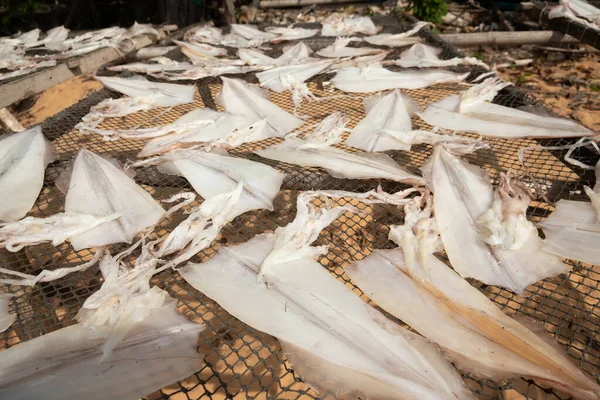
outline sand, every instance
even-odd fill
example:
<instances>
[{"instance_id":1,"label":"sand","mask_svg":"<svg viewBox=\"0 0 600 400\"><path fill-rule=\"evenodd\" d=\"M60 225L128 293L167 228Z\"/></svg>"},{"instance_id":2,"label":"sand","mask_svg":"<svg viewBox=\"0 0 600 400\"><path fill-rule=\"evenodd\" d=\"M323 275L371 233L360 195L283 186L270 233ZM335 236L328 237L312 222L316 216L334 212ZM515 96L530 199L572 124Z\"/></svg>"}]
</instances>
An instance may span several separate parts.
<instances>
[{"instance_id":1,"label":"sand","mask_svg":"<svg viewBox=\"0 0 600 400\"><path fill-rule=\"evenodd\" d=\"M52 116L58 113L89 96L91 93L102 89L102 84L94 79L90 73L84 75L80 75L52 87L41 93L37 98L32 107L17 116L23 126L28 127L41 123L47 118Z\"/></svg>"}]
</instances>

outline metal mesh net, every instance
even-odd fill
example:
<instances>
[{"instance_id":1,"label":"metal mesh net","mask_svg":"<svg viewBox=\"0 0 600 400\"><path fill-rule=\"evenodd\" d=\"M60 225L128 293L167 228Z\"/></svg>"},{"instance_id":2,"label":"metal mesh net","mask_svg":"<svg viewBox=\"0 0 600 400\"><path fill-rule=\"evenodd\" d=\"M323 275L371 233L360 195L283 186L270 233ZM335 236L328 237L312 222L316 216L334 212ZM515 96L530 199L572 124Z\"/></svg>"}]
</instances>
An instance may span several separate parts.
<instances>
[{"instance_id":1,"label":"metal mesh net","mask_svg":"<svg viewBox=\"0 0 600 400\"><path fill-rule=\"evenodd\" d=\"M285 358L277 340L246 325L230 315L217 304L187 284L176 271L168 271L154 277L152 283L166 290L177 300L179 311L190 319L207 325L198 349L206 356L203 368L192 376L150 395L147 399L246 399L316 399L318 394L299 379ZM472 282L508 314L527 316L541 322L563 347L578 366L592 376L597 376L600 359L600 267L571 262L574 272L531 285L522 297L505 290ZM267 147L282 139L270 139L245 145L232 151L232 155L266 163L284 172L287 176L274 203L274 211L257 210L243 214L226 226L213 244L192 260L198 262L211 258L221 246L244 242L260 233L269 232L290 222L296 214L295 200L299 191L336 189L363 192L381 185L385 191L392 192L405 188L401 183L336 179L318 168L304 168L260 158L251 151ZM29 287L6 286L0 289L15 294L9 310L19 317L12 327L0 335L0 347L7 348L74 323L74 317L87 297L101 286L102 280L98 267L52 282ZM103 141L98 135L84 136L72 128L91 107L114 93L103 90L44 123L43 131L57 149L58 159L48 167L44 187L30 215L47 216L63 211L64 197L55 186L56 179L69 166L80 147L126 162L135 158L144 143L134 140ZM322 232L316 244L329 244L330 251L319 260L324 267L368 301L343 272L343 267L368 255L374 249L395 247L387 238L388 226L402 223L403 213L394 206L371 206L364 215L345 214ZM582 185L591 183L594 177L561 161L564 153L533 149L524 155L531 176L548 195L550 201L561 199L583 199ZM41 270L78 265L94 256L91 250L74 251L69 244L57 246L45 245L30 246L15 254L0 250L0 267L37 275ZM328 83L328 76L319 76L309 83L310 90L322 100L304 104L298 111L307 118L300 130L305 131L334 111L344 111L351 129L365 116L361 96L344 96ZM214 97L220 90L220 80L212 78L196 82L198 90L193 104L141 112L125 117L104 121L102 128L126 128L156 126L169 123L191 110L206 106L215 107ZM500 172L511 170L524 172L517 155L521 147L566 144L567 140L544 141L487 139L491 148L468 156L469 161L487 170L495 180ZM567 397L527 380L519 379L509 383L478 380L465 372L465 382L483 399L527 398L532 399ZM164 199L176 193L192 189L185 179L161 174L154 166L137 170L136 181L157 199ZM465 85L445 84L406 92L423 106L463 90ZM388 153L401 165L415 173L431 154L431 146L418 144L411 152L392 151ZM517 90L505 90L494 100L510 107L531 105L529 98ZM552 204L540 200L532 203L528 213L532 220L539 221L553 209ZM291 93L271 93L271 101L289 112L293 110ZM186 217L179 212L163 222L156 231L163 236ZM425 40L444 47L444 58L458 55L455 50L429 33L422 33ZM590 164L595 160L584 148L573 153L575 158ZM432 128L415 116L413 122L415 128ZM315 47L330 39L316 38L306 42ZM411 21L401 20L400 29ZM244 79L256 81L251 74Z\"/></svg>"},{"instance_id":2,"label":"metal mesh net","mask_svg":"<svg viewBox=\"0 0 600 400\"><path fill-rule=\"evenodd\" d=\"M582 22L574 21L565 17L549 19L548 15L552 6L558 5L558 2L548 2L534 1L535 7L530 13L553 30L569 35L579 40L584 43L594 47L600 50L600 30L592 26L587 25ZM598 8L599 4L600 3L591 1L593 2L587 2ZM600 17L600 13L594 17L596 18Z\"/></svg>"}]
</instances>

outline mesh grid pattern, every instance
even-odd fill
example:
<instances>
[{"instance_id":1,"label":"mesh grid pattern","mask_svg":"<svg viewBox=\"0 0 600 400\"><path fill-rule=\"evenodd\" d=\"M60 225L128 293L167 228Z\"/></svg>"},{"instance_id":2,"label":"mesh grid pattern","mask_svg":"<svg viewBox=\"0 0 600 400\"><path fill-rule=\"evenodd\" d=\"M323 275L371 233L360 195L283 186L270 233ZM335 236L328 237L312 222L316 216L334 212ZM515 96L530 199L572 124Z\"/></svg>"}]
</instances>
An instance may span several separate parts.
<instances>
[{"instance_id":1,"label":"mesh grid pattern","mask_svg":"<svg viewBox=\"0 0 600 400\"><path fill-rule=\"evenodd\" d=\"M558 2L548 2L534 1L535 7L534 13L539 16L539 20L543 22L554 30L567 34L579 40L584 43L596 48L596 49L600 49L600 30L594 28L567 18L559 18L549 19L548 15L552 6L558 5ZM598 3L588 2L598 8Z\"/></svg>"},{"instance_id":2,"label":"mesh grid pattern","mask_svg":"<svg viewBox=\"0 0 600 400\"><path fill-rule=\"evenodd\" d=\"M168 291L178 302L179 311L190 319L207 325L198 348L206 356L203 368L192 376L150 395L146 399L317 399L317 394L298 378L284 356L277 340L242 323L184 281L177 272L167 271L153 278L152 283ZM546 280L530 286L521 298L505 290L472 282L508 314L529 317L542 322L580 368L595 377L600 363L600 267L572 262L573 271L568 275ZM296 216L295 200L300 190L331 190L368 191L381 183L384 190L392 192L405 188L401 183L335 179L318 168L305 168L260 158L251 151L267 147L282 139L268 139L260 142L244 145L230 152L232 156L246 158L273 166L286 174L281 190L274 202L274 211L258 210L243 214L226 226L211 247L198 254L192 261L200 262L213 256L220 246L244 242L260 233L269 232L290 222ZM31 288L8 286L0 289L16 294L9 308L19 317L10 329L0 335L0 348L6 348L75 323L74 317L86 298L100 287L102 282L98 267L53 282L39 284ZM47 216L63 211L64 197L54 185L61 172L70 166L80 146L123 162L133 160L143 145L142 141L128 140L106 142L96 135L82 135L72 128L92 105L114 94L105 89L44 123L44 132L57 149L58 159L48 167L43 190L30 215ZM403 214L398 208L387 205L368 206L352 203L364 209L365 215L345 214L323 231L315 244L329 244L330 251L319 260L322 265L364 299L369 300L347 279L343 267L368 255L374 249L395 247L387 238L389 225L402 223ZM550 200L567 199L583 199L582 186L591 183L594 177L562 162L563 153L532 149L526 153L526 162L531 174L547 193ZM36 275L40 270L77 265L92 258L93 250L75 252L67 243L56 248L50 245L30 246L15 254L0 249L0 266ZM344 94L328 84L328 76L320 76L308 84L320 101L303 104L298 112L306 117L306 124L300 128L303 133L334 111L346 112L349 128L353 127L365 116L360 95L331 98ZM203 106L215 107L214 96L220 91L220 79L209 78L196 82L198 89L193 104L148 111L105 121L100 128L126 128L156 126L172 122L185 113ZM541 144L550 145L567 144L568 140L538 141L527 139L513 140L489 139L491 148L468 156L469 161L486 169L494 181L500 172L511 170L523 172L517 157L519 148ZM483 399L502 399L514 394L529 399L568 398L522 378L509 383L477 379L465 373L465 383ZM162 174L154 167L138 168L135 180L158 200L192 188L185 179ZM423 106L463 90L465 85L446 84L406 92ZM418 145L410 152L388 152L399 164L416 173L431 153L430 145ZM532 105L530 99L518 90L505 90L494 100L508 106ZM553 205L542 201L533 202L527 213L532 220L539 221L553 211ZM293 110L291 93L271 93L271 101L289 112ZM164 235L186 217L177 212L157 227L157 234ZM573 156L589 165L596 159L581 148ZM442 41L443 57L453 57L458 53ZM306 42L315 48L330 39L315 38ZM431 33L423 32L423 38L432 43L441 43ZM415 116L413 122L415 128L431 128ZM397 27L404 28L411 20L402 19ZM254 75L247 75L245 79L255 82ZM354 150L338 145L348 151Z\"/></svg>"}]
</instances>

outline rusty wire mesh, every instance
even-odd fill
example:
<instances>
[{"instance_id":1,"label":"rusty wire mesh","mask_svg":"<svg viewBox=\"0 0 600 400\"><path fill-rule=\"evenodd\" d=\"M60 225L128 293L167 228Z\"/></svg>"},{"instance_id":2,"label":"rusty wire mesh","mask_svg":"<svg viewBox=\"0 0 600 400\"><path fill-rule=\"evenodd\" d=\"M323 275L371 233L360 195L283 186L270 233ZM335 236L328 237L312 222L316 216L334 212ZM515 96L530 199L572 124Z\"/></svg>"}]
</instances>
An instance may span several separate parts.
<instances>
[{"instance_id":1,"label":"rusty wire mesh","mask_svg":"<svg viewBox=\"0 0 600 400\"><path fill-rule=\"evenodd\" d=\"M207 325L199 347L205 356L204 367L192 376L150 395L146 399L198 399L202 398L315 399L318 394L299 379L285 358L277 340L242 323L184 281L177 272L167 271L153 278L153 282L179 300L179 310L189 318ZM472 282L508 314L526 316L541 322L565 349L577 365L593 377L597 377L600 360L600 267L570 262L574 269L570 274L542 281L530 286L522 297L505 290ZM320 189L358 191L373 189L382 184L384 190L391 192L405 188L401 183L336 179L318 168L305 168L263 159L251 152L256 149L268 147L282 139L268 139L260 142L248 144L231 151L231 155L265 163L287 174L272 211L260 210L248 212L238 217L224 228L216 242L195 257L195 262L213 257L220 246L244 242L260 233L269 232L290 222L295 216L295 199L299 191ZM56 281L29 287L6 286L1 290L16 294L9 308L19 317L11 328L0 335L0 347L6 348L73 324L75 315L87 297L100 287L102 280L97 267ZM143 145L142 141L126 140L106 142L96 135L83 135L73 128L91 106L114 94L104 89L43 124L44 133L57 149L58 159L48 167L43 190L29 215L46 216L63 211L64 197L55 186L55 181L72 162L80 146L123 162L134 159ZM390 225L402 223L402 211L392 206L378 205L363 216L344 214L320 235L317 244L330 244L330 251L318 261L331 273L361 294L344 273L343 267L368 255L373 249L394 247L386 237ZM535 149L527 152L525 160L532 176L543 188L552 202L561 199L583 199L582 186L590 183L594 178L562 161L563 153ZM55 247L46 244L28 247L16 254L0 250L0 266L35 275L43 269L77 265L92 258L92 250L74 251L68 243ZM351 129L365 116L360 96L326 98L343 94L328 83L329 75L314 78L309 87L321 101L303 104L298 113L306 116L306 124L300 130L305 131L334 111L344 111ZM215 107L214 98L222 85L217 77L196 82L198 89L193 104L148 111L105 121L102 128L125 128L162 125L173 121L185 113L203 106ZM487 170L494 181L500 172L511 170L524 172L516 154L520 148L539 145L540 141L525 139L513 140L487 139L491 148L468 156L469 161ZM527 398L532 399L567 398L522 378L509 383L478 379L465 373L465 382L483 399ZM153 167L137 169L136 181L157 199L164 199L175 193L192 189L185 179L160 173ZM462 90L467 86L458 84L443 84L424 89L405 91L423 106ZM409 152L393 151L389 153L399 164L415 173L431 154L431 146L418 144ZM531 100L520 91L506 89L494 101L510 106L531 106ZM537 200L527 211L533 221L544 219L554 206ZM271 93L271 101L289 112L293 110L291 93ZM180 212L164 221L157 229L157 234L165 234L185 218ZM457 51L428 32L423 32L424 40L444 47L444 57L457 56ZM589 164L597 161L584 149L574 152L574 157ZM306 41L314 48L332 39L316 38ZM413 122L415 128L431 128L415 116ZM568 140L544 140L541 144L566 144ZM404 29L409 21L401 20L396 29ZM244 79L255 82L253 75L245 75Z\"/></svg>"},{"instance_id":2,"label":"rusty wire mesh","mask_svg":"<svg viewBox=\"0 0 600 400\"><path fill-rule=\"evenodd\" d=\"M559 2L549 1L551 2L535 0L534 2L535 8L528 13L554 30L571 36L590 46L600 49L600 29L585 24L577 21L574 21L565 17L549 19L548 16L552 6L558 6ZM596 7L600 5L598 2L587 2ZM600 16L600 14L595 17Z\"/></svg>"}]
</instances>

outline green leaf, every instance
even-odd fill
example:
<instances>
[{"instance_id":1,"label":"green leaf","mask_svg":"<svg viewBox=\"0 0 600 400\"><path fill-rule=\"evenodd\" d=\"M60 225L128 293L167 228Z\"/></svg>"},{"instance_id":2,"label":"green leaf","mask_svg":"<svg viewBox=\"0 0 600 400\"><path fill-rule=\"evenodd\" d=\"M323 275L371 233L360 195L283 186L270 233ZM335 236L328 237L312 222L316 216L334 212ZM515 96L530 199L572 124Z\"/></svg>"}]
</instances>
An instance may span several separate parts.
<instances>
[{"instance_id":1,"label":"green leaf","mask_svg":"<svg viewBox=\"0 0 600 400\"><path fill-rule=\"evenodd\" d=\"M421 20L435 23L440 22L443 17L447 12L447 5L445 1L441 0L410 0L406 10L412 10L414 16Z\"/></svg>"}]
</instances>

